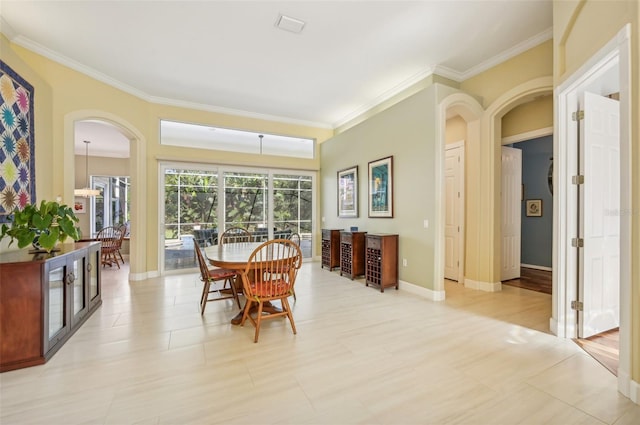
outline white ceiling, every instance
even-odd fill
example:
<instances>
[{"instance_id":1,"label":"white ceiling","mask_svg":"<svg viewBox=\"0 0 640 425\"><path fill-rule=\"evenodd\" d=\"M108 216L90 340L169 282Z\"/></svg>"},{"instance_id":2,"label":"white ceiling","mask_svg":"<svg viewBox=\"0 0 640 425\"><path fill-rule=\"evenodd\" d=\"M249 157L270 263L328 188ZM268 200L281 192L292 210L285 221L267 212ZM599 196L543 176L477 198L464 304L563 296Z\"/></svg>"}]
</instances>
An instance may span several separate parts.
<instances>
[{"instance_id":1,"label":"white ceiling","mask_svg":"<svg viewBox=\"0 0 640 425\"><path fill-rule=\"evenodd\" d=\"M149 101L332 128L340 125L434 72L459 82L552 37L552 0L524 0L322 1L54 1L2 0L0 28L13 42ZM274 26L280 14L304 21L306 25L299 35ZM77 139L80 151L84 152L83 139ZM96 123L87 123L86 130L97 127ZM100 142L91 140L98 152Z\"/></svg>"}]
</instances>

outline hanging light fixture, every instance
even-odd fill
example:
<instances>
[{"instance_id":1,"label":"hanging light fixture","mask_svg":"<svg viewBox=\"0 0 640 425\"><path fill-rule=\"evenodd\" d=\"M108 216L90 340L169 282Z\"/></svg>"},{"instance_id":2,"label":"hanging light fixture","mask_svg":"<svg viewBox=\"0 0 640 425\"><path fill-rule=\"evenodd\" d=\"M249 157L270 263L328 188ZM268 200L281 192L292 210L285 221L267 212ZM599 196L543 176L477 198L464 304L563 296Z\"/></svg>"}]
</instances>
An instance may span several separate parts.
<instances>
[{"instance_id":1,"label":"hanging light fixture","mask_svg":"<svg viewBox=\"0 0 640 425\"><path fill-rule=\"evenodd\" d=\"M259 145L260 150L260 154L264 153L263 152L263 139L264 135L260 134L259 133L260 146Z\"/></svg>"},{"instance_id":2,"label":"hanging light fixture","mask_svg":"<svg viewBox=\"0 0 640 425\"><path fill-rule=\"evenodd\" d=\"M98 196L100 193L100 191L96 189L91 189L89 183L88 159L88 149L90 141L85 140L84 142L86 146L85 162L86 168L86 186L81 189L74 189L74 196L80 196L85 197Z\"/></svg>"}]
</instances>

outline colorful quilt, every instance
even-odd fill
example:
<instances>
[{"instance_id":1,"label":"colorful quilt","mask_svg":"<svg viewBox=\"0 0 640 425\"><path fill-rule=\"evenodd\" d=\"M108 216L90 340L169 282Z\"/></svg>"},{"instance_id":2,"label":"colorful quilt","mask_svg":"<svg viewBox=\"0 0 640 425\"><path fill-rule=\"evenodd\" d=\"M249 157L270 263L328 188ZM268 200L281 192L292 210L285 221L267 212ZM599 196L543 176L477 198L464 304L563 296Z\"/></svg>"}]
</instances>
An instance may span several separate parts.
<instances>
[{"instance_id":1,"label":"colorful quilt","mask_svg":"<svg viewBox=\"0 0 640 425\"><path fill-rule=\"evenodd\" d=\"M4 62L0 60L0 222L6 222L9 214L17 207L21 209L28 204L35 203L35 166L33 108L34 91L33 87L17 74Z\"/></svg>"}]
</instances>

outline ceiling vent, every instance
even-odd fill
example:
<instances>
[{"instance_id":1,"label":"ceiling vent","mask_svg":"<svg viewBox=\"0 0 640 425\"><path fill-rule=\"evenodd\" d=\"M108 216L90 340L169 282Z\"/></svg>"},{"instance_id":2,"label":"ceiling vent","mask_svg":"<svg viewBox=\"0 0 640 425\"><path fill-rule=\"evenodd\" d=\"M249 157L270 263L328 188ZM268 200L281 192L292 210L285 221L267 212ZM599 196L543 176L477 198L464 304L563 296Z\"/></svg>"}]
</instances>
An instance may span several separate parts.
<instances>
[{"instance_id":1,"label":"ceiling vent","mask_svg":"<svg viewBox=\"0 0 640 425\"><path fill-rule=\"evenodd\" d=\"M277 19L275 25L278 28L287 31L299 34L303 29L305 25L305 22L285 15L280 14Z\"/></svg>"}]
</instances>

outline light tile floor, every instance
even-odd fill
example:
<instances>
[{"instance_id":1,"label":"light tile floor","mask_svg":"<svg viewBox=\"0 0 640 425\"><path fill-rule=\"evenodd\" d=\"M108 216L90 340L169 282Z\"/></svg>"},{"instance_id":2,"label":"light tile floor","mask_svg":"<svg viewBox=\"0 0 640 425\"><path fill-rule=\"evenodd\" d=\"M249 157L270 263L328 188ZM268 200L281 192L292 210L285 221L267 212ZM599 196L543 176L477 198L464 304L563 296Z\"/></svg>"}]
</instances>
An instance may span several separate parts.
<instances>
[{"instance_id":1,"label":"light tile floor","mask_svg":"<svg viewBox=\"0 0 640 425\"><path fill-rule=\"evenodd\" d=\"M447 301L435 303L392 288L383 293L364 286L363 279L352 281L321 268L319 263L306 263L299 273L294 310L298 334L294 336L286 319L265 322L257 344L253 344L253 326L237 327L228 323L238 310L231 301L209 303L204 317L197 310L201 286L196 273L131 282L126 281L127 269L103 272L103 305L46 365L0 374L0 424L389 424L640 424L640 408L616 392L616 378L569 340L559 339L547 332L551 296L511 287L495 294L466 289L455 283L446 282Z\"/></svg>"}]
</instances>

